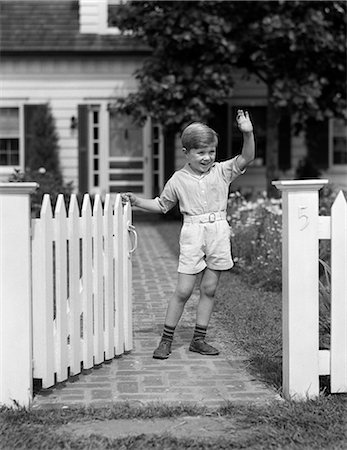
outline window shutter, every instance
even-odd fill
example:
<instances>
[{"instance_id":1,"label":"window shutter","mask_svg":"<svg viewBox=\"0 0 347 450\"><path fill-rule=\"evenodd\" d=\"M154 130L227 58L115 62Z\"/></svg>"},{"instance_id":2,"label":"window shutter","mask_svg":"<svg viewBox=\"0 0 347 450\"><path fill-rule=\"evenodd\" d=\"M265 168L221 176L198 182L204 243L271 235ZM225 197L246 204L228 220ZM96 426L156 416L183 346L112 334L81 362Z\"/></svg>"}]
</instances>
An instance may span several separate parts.
<instances>
[{"instance_id":1,"label":"window shutter","mask_svg":"<svg viewBox=\"0 0 347 450\"><path fill-rule=\"evenodd\" d=\"M307 155L309 160L313 165L319 169L327 169L329 166L329 124L328 120L322 121L317 121L313 119L309 119L307 123L306 138L307 151Z\"/></svg>"},{"instance_id":2,"label":"window shutter","mask_svg":"<svg viewBox=\"0 0 347 450\"><path fill-rule=\"evenodd\" d=\"M79 193L83 194L87 192L89 187L88 184L89 173L88 154L88 135L89 137L88 128L88 105L79 105L78 108L78 173Z\"/></svg>"},{"instance_id":3,"label":"window shutter","mask_svg":"<svg viewBox=\"0 0 347 450\"><path fill-rule=\"evenodd\" d=\"M24 105L24 160L24 164L25 168L30 167L30 162L32 159L32 137L33 139L32 132L32 121L35 116L36 112L41 108L45 108L47 106L44 104L38 104L32 105L26 104L28 105Z\"/></svg>"},{"instance_id":4,"label":"window shutter","mask_svg":"<svg viewBox=\"0 0 347 450\"><path fill-rule=\"evenodd\" d=\"M291 118L289 113L283 111L278 125L278 137L279 141L278 158L279 169L283 171L289 170L291 167Z\"/></svg>"},{"instance_id":5,"label":"window shutter","mask_svg":"<svg viewBox=\"0 0 347 450\"><path fill-rule=\"evenodd\" d=\"M209 122L209 126L217 132L219 141L217 150L218 160L222 160L227 159L231 152L228 146L229 120L228 110L229 108L227 103L221 105L215 105L212 109L212 113L213 115Z\"/></svg>"}]
</instances>

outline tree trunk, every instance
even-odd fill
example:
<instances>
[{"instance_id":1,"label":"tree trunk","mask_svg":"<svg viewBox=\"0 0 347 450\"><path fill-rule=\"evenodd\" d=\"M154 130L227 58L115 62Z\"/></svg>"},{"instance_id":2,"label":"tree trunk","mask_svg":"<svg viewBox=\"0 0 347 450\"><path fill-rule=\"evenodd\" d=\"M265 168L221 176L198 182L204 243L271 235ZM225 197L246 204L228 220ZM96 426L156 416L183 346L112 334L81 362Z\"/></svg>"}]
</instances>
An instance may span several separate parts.
<instances>
[{"instance_id":1,"label":"tree trunk","mask_svg":"<svg viewBox=\"0 0 347 450\"><path fill-rule=\"evenodd\" d=\"M271 96L270 91L268 96L267 119L266 147L266 181L267 193L268 197L278 197L279 195L277 189L272 185L272 181L278 179L278 173L279 169L278 164L278 150L279 142L278 125L280 116L280 112L271 101Z\"/></svg>"}]
</instances>

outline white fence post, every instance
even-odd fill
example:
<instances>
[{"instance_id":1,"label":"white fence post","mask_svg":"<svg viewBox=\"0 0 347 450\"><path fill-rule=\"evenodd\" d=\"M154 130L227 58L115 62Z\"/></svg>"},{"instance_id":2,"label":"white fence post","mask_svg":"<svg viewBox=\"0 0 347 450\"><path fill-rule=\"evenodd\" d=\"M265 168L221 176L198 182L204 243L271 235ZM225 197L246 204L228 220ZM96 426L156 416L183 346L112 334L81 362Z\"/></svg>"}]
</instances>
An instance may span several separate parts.
<instances>
[{"instance_id":1,"label":"white fence post","mask_svg":"<svg viewBox=\"0 0 347 450\"><path fill-rule=\"evenodd\" d=\"M331 277L331 381L331 392L347 392L347 205L346 200L341 190L331 208Z\"/></svg>"},{"instance_id":2,"label":"white fence post","mask_svg":"<svg viewBox=\"0 0 347 450\"><path fill-rule=\"evenodd\" d=\"M282 246L283 256L282 254L283 285L282 291L283 307L283 393L286 398L302 399L313 398L319 395L319 275L318 269L319 249L319 209L318 192L329 180L288 180L272 182L282 193L283 205Z\"/></svg>"},{"instance_id":3,"label":"white fence post","mask_svg":"<svg viewBox=\"0 0 347 450\"><path fill-rule=\"evenodd\" d=\"M30 238L31 234L30 209L30 196L39 186L35 183L0 183L0 403L9 406L16 404L23 406L29 406L32 399L32 325L31 284L31 261Z\"/></svg>"}]
</instances>

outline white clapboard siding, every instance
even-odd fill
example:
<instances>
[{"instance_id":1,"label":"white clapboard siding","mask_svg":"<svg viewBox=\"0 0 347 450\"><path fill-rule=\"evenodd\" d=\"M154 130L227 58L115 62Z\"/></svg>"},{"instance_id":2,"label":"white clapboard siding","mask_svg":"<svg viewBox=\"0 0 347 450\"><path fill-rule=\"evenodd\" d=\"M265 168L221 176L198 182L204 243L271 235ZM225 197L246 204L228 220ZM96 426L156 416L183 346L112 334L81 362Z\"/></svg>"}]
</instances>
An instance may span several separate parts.
<instances>
[{"instance_id":1,"label":"white clapboard siding","mask_svg":"<svg viewBox=\"0 0 347 450\"><path fill-rule=\"evenodd\" d=\"M33 281L34 377L42 380L42 386L46 388L67 379L69 375L76 375L83 369L88 369L132 349L132 334L131 289L131 271L129 227L131 220L131 210L130 205L123 207L119 193L115 196L106 195L104 208L100 196L96 195L92 206L90 197L87 193L83 199L81 211L75 194L71 196L67 213L63 194L58 196L53 217L50 196L44 195L40 219L32 219L32 277Z\"/></svg>"},{"instance_id":2,"label":"white clapboard siding","mask_svg":"<svg viewBox=\"0 0 347 450\"><path fill-rule=\"evenodd\" d=\"M347 392L347 205L342 190L338 195L331 209L331 392Z\"/></svg>"}]
</instances>

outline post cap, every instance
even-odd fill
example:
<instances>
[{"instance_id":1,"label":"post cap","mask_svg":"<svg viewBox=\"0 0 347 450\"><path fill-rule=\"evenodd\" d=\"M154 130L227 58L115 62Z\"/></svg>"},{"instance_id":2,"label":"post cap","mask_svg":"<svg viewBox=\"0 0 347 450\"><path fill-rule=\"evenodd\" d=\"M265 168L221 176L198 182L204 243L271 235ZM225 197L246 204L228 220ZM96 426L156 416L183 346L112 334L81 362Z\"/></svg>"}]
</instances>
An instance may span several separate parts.
<instances>
[{"instance_id":1,"label":"post cap","mask_svg":"<svg viewBox=\"0 0 347 450\"><path fill-rule=\"evenodd\" d=\"M7 195L10 194L16 195L30 194L34 192L38 189L39 185L38 183L34 182L1 182L0 185L0 195L3 194Z\"/></svg>"},{"instance_id":2,"label":"post cap","mask_svg":"<svg viewBox=\"0 0 347 450\"><path fill-rule=\"evenodd\" d=\"M273 181L272 183L278 190L283 191L317 191L321 189L321 188L329 183L329 180L325 179L309 179L305 180L281 180Z\"/></svg>"}]
</instances>

